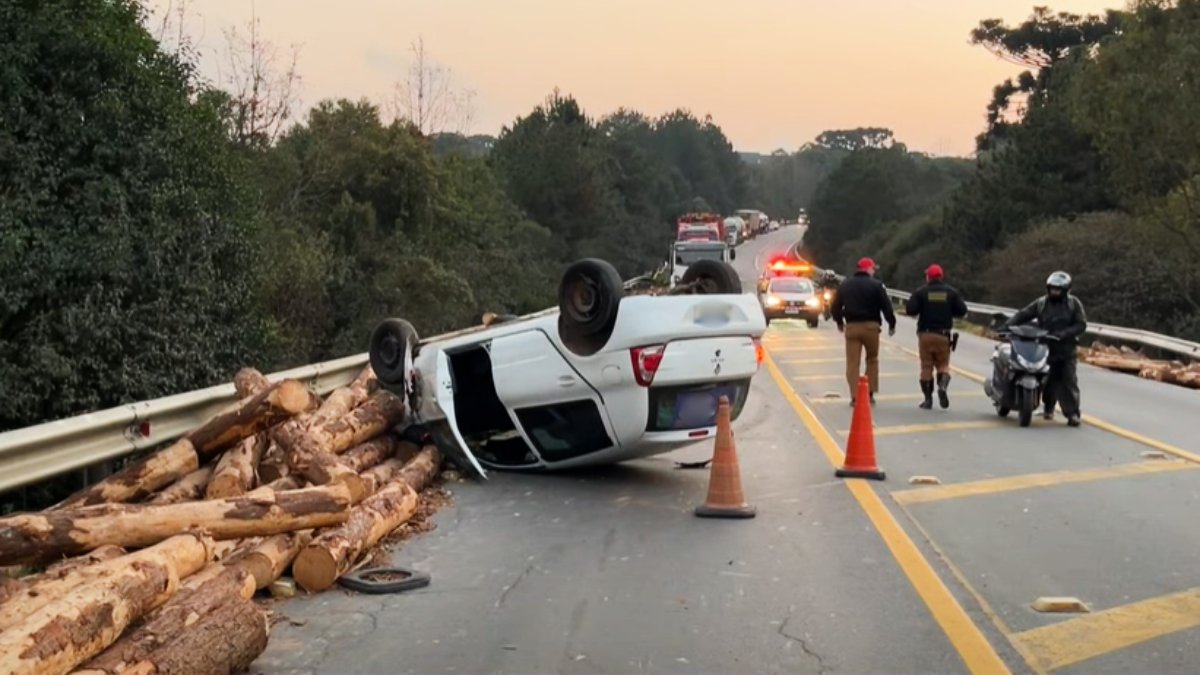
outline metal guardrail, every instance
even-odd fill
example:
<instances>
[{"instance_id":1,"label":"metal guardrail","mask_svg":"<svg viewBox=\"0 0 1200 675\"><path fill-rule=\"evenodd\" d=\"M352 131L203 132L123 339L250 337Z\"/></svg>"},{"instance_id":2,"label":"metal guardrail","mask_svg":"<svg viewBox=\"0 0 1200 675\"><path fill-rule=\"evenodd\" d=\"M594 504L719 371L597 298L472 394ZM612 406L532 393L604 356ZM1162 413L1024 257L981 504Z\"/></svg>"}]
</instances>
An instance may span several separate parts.
<instances>
[{"instance_id":1,"label":"metal guardrail","mask_svg":"<svg viewBox=\"0 0 1200 675\"><path fill-rule=\"evenodd\" d=\"M1101 338L1111 341L1138 345L1186 359L1200 360L1200 343L1193 342L1148 331L1090 322L1084 335L1094 340ZM996 315L1010 317L1019 310L1011 308L975 303L967 303L969 316L990 318ZM895 301L906 301L912 294L908 292L888 289L889 296Z\"/></svg>"},{"instance_id":2,"label":"metal guardrail","mask_svg":"<svg viewBox=\"0 0 1200 675\"><path fill-rule=\"evenodd\" d=\"M199 426L225 407L236 401L234 385L229 383L185 393L126 405L33 426L0 433L0 492L114 459L170 441ZM364 353L266 375L271 382L287 379L299 380L319 394L325 394L352 381L369 360Z\"/></svg>"}]
</instances>

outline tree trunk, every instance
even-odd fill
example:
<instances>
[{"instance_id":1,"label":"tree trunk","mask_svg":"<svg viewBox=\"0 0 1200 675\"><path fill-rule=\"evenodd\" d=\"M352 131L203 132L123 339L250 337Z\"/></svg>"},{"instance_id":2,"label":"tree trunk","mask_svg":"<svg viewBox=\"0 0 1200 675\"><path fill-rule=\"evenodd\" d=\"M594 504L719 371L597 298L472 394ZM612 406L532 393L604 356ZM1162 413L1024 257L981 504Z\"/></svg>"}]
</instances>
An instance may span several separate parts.
<instances>
[{"instance_id":1,"label":"tree trunk","mask_svg":"<svg viewBox=\"0 0 1200 675\"><path fill-rule=\"evenodd\" d=\"M290 451L288 456L289 464L297 474L315 485L344 484L351 492L353 503L359 503L368 493L365 485L359 474L351 469L335 455L316 450L310 440L304 438L299 440L299 444Z\"/></svg>"},{"instance_id":2,"label":"tree trunk","mask_svg":"<svg viewBox=\"0 0 1200 675\"><path fill-rule=\"evenodd\" d=\"M289 475L290 469L287 463L286 454L272 437L263 453L257 471L257 477L260 484L268 484L279 480Z\"/></svg>"},{"instance_id":3,"label":"tree trunk","mask_svg":"<svg viewBox=\"0 0 1200 675\"><path fill-rule=\"evenodd\" d=\"M263 589L282 576L301 549L312 540L313 530L304 530L298 532L276 535L263 539L255 546L246 551L229 564L244 569L254 578L256 589Z\"/></svg>"},{"instance_id":4,"label":"tree trunk","mask_svg":"<svg viewBox=\"0 0 1200 675\"><path fill-rule=\"evenodd\" d=\"M170 504L201 499L204 494L205 487L208 483L213 473L213 466L205 466L188 474L146 501L147 504Z\"/></svg>"},{"instance_id":5,"label":"tree trunk","mask_svg":"<svg viewBox=\"0 0 1200 675\"><path fill-rule=\"evenodd\" d=\"M147 655L144 660L122 671L124 675L220 675L245 672L266 648L269 636L269 623L267 613L251 600L236 600L222 604L172 640Z\"/></svg>"},{"instance_id":6,"label":"tree trunk","mask_svg":"<svg viewBox=\"0 0 1200 675\"><path fill-rule=\"evenodd\" d=\"M139 626L122 637L113 645L84 665L83 668L116 674L129 666L145 659L153 652L194 628L197 623L227 604L249 600L255 592L254 579L246 569L211 563L200 572L188 578L178 593L164 605L149 615Z\"/></svg>"},{"instance_id":7,"label":"tree trunk","mask_svg":"<svg viewBox=\"0 0 1200 675\"><path fill-rule=\"evenodd\" d=\"M212 539L191 533L172 538L152 547L92 564L81 565L64 571L60 574L49 574L36 583L19 590L0 607L0 633L20 623L42 608L66 596L75 590L112 574L115 569L146 563L151 564L166 564L174 560L187 560L197 552L195 540L204 547L204 557L209 560L214 552Z\"/></svg>"},{"instance_id":8,"label":"tree trunk","mask_svg":"<svg viewBox=\"0 0 1200 675\"><path fill-rule=\"evenodd\" d=\"M386 459L393 456L409 459L417 453L418 449L410 443L398 441L392 434L386 434L370 441L360 444L349 450L342 456L342 461L351 469L360 473L377 465Z\"/></svg>"},{"instance_id":9,"label":"tree trunk","mask_svg":"<svg viewBox=\"0 0 1200 675\"><path fill-rule=\"evenodd\" d=\"M298 554L293 567L293 578L309 592L323 591L333 585L339 577L346 573L361 555L410 518L416 511L418 500L417 492L431 481L436 472L439 460L436 448L426 447L403 469L394 480L354 509L345 525L322 532Z\"/></svg>"},{"instance_id":10,"label":"tree trunk","mask_svg":"<svg viewBox=\"0 0 1200 675\"><path fill-rule=\"evenodd\" d=\"M367 365L350 385L336 390L330 394L306 423L308 426L322 424L342 418L364 402L371 395L375 382L375 376L370 365Z\"/></svg>"},{"instance_id":11,"label":"tree trunk","mask_svg":"<svg viewBox=\"0 0 1200 675\"><path fill-rule=\"evenodd\" d=\"M391 427L403 420L406 410L402 399L385 390L379 390L370 396L366 401L349 413L330 420L309 426L306 435L320 452L339 454L384 433ZM295 467L289 456L289 464ZM287 450L287 443L281 443Z\"/></svg>"},{"instance_id":12,"label":"tree trunk","mask_svg":"<svg viewBox=\"0 0 1200 675\"><path fill-rule=\"evenodd\" d=\"M106 503L118 503L138 501L199 469L200 465L198 454L190 441L184 439L129 466L94 485L80 491L47 511L52 511L70 507L87 506Z\"/></svg>"},{"instance_id":13,"label":"tree trunk","mask_svg":"<svg viewBox=\"0 0 1200 675\"><path fill-rule=\"evenodd\" d=\"M103 564L111 572L75 589L31 614L21 624L0 632L0 671L11 675L65 673L103 650L117 640L125 628L168 600L178 588L180 578L200 570L209 561L210 549L204 539L191 533L169 539L156 546L163 554L160 561L142 560L128 563L129 555Z\"/></svg>"},{"instance_id":14,"label":"tree trunk","mask_svg":"<svg viewBox=\"0 0 1200 675\"><path fill-rule=\"evenodd\" d=\"M222 455L207 486L206 495L207 499L218 499L242 495L254 487L256 472L266 441L266 433L260 433L243 440Z\"/></svg>"},{"instance_id":15,"label":"tree trunk","mask_svg":"<svg viewBox=\"0 0 1200 675\"><path fill-rule=\"evenodd\" d=\"M78 570L125 555L125 550L116 546L103 546L85 555L65 559L48 567L42 574L30 575L13 580L11 584L0 588L0 605L24 591L50 581L59 580Z\"/></svg>"},{"instance_id":16,"label":"tree trunk","mask_svg":"<svg viewBox=\"0 0 1200 675\"><path fill-rule=\"evenodd\" d=\"M243 439L258 433L314 406L315 397L303 384L295 380L285 380L272 385L267 389L241 402L236 406L219 414L186 436L201 457L206 459L212 457L217 452Z\"/></svg>"},{"instance_id":17,"label":"tree trunk","mask_svg":"<svg viewBox=\"0 0 1200 675\"><path fill-rule=\"evenodd\" d=\"M292 476L284 476L261 487L276 491L284 491L300 489L304 486L301 480Z\"/></svg>"},{"instance_id":18,"label":"tree trunk","mask_svg":"<svg viewBox=\"0 0 1200 675\"><path fill-rule=\"evenodd\" d=\"M108 544L134 547L151 545L190 528L200 528L220 540L267 535L339 524L346 521L351 500L349 489L341 484L282 492L263 489L235 498L162 505L109 504L45 513L21 514L0 519L0 563L34 561L84 552Z\"/></svg>"},{"instance_id":19,"label":"tree trunk","mask_svg":"<svg viewBox=\"0 0 1200 675\"><path fill-rule=\"evenodd\" d=\"M244 368L236 373L233 379L236 393L238 399L244 399L249 398L269 388L270 384L266 377L259 371L253 368Z\"/></svg>"},{"instance_id":20,"label":"tree trunk","mask_svg":"<svg viewBox=\"0 0 1200 675\"><path fill-rule=\"evenodd\" d=\"M374 494L384 487L398 475L406 465L406 461L401 458L391 458L360 474L365 484L368 495Z\"/></svg>"}]
</instances>

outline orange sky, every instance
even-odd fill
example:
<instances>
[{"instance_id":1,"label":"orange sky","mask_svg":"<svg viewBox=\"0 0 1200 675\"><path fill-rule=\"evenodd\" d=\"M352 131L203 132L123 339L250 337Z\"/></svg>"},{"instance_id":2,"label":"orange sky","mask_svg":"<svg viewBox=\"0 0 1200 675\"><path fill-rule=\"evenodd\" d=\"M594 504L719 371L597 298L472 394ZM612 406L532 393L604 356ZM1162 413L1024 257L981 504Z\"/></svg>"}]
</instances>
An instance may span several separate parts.
<instances>
[{"instance_id":1,"label":"orange sky","mask_svg":"<svg viewBox=\"0 0 1200 675\"><path fill-rule=\"evenodd\" d=\"M555 86L576 97L590 114L601 115L623 105L652 115L683 106L700 115L710 112L739 150L795 149L825 129L885 125L912 148L939 154L970 154L994 85L1019 70L968 44L968 32L983 18L1024 19L1039 0L603 0L256 0L255 7L266 37L281 47L299 43L304 107L326 97L368 97L381 102L410 63L409 44L422 35L428 52L451 70L458 84L475 91L475 133L494 133L544 99ZM251 0L190 0L188 29L205 54L202 71L213 76L223 28L251 17ZM1122 4L1121 0L1061 0L1049 4L1055 10L1094 13ZM151 5L162 9L172 0L152 0Z\"/></svg>"}]
</instances>

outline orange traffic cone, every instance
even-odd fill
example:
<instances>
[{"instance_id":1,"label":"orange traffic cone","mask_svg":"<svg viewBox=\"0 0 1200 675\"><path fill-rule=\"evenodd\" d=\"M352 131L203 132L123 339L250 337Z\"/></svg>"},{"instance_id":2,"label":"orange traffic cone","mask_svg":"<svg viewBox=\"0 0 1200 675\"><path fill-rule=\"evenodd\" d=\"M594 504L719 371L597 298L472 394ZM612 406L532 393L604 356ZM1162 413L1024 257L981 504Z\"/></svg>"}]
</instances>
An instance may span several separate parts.
<instances>
[{"instance_id":1,"label":"orange traffic cone","mask_svg":"<svg viewBox=\"0 0 1200 675\"><path fill-rule=\"evenodd\" d=\"M722 396L719 401L717 416L717 431L708 492L705 504L695 509L695 516L706 518L754 518L757 510L745 502L742 489L735 445L731 428L731 406L727 397Z\"/></svg>"},{"instance_id":2,"label":"orange traffic cone","mask_svg":"<svg viewBox=\"0 0 1200 675\"><path fill-rule=\"evenodd\" d=\"M886 475L876 464L876 457L873 434L868 377L860 376L855 400L855 404L844 463L842 467L836 470L835 476L845 478L861 478L884 480Z\"/></svg>"}]
</instances>

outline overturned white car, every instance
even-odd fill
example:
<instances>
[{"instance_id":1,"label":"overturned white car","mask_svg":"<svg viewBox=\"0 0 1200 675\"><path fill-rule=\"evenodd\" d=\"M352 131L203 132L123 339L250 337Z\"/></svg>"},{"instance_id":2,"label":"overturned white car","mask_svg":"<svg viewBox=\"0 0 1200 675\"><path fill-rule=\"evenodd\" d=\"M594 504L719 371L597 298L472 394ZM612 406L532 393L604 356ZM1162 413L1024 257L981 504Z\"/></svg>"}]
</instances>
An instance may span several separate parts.
<instances>
[{"instance_id":1,"label":"overturned white car","mask_svg":"<svg viewBox=\"0 0 1200 675\"><path fill-rule=\"evenodd\" d=\"M626 295L618 272L604 260L586 259L570 265L560 281L558 307L500 324L465 331L422 343L410 323L397 318L383 321L371 336L370 361L382 385L406 398L416 428L428 431L446 455L466 470L485 476L484 467L508 470L547 470L617 462L662 453L714 436L717 402L722 395L730 399L735 420L743 407L763 356L760 339L767 326L756 297L742 292L740 279L728 264L711 260L689 267L687 279L672 295Z\"/></svg>"}]
</instances>

